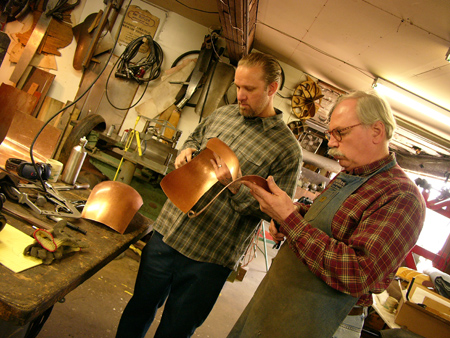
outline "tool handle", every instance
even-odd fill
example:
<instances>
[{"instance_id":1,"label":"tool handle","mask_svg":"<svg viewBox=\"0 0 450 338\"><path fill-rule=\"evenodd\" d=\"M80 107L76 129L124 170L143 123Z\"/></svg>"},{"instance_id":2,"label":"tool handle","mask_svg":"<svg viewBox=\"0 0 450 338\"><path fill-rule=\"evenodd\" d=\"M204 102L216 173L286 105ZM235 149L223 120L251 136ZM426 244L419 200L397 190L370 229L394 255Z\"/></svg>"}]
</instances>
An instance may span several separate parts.
<instances>
[{"instance_id":1,"label":"tool handle","mask_svg":"<svg viewBox=\"0 0 450 338\"><path fill-rule=\"evenodd\" d=\"M92 39L84 59L82 63L82 68L87 69L93 56L94 51L100 37L107 22L112 6L112 2L110 1L107 6L102 16L99 24L96 29L94 33L94 38Z\"/></svg>"},{"instance_id":2,"label":"tool handle","mask_svg":"<svg viewBox=\"0 0 450 338\"><path fill-rule=\"evenodd\" d=\"M66 225L69 228L73 230L81 233L85 235L87 234L87 231L78 227L79 226L76 226L71 223L67 222Z\"/></svg>"},{"instance_id":3,"label":"tool handle","mask_svg":"<svg viewBox=\"0 0 450 338\"><path fill-rule=\"evenodd\" d=\"M26 215L4 206L3 210L10 214L23 220L33 225L46 230L51 230L52 228L44 222L36 218L29 216Z\"/></svg>"}]
</instances>

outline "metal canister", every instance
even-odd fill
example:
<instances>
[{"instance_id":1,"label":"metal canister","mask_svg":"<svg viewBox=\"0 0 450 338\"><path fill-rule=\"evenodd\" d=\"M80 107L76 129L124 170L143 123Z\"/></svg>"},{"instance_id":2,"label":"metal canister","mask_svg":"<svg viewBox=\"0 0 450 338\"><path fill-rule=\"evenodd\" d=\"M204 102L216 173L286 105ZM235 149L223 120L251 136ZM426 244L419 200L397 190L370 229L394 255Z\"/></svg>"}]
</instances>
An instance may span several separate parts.
<instances>
[{"instance_id":1,"label":"metal canister","mask_svg":"<svg viewBox=\"0 0 450 338\"><path fill-rule=\"evenodd\" d=\"M122 135L121 142L123 144L125 144L127 141L128 139L129 131L128 129L124 131Z\"/></svg>"},{"instance_id":2,"label":"metal canister","mask_svg":"<svg viewBox=\"0 0 450 338\"><path fill-rule=\"evenodd\" d=\"M109 137L111 137L113 133L115 128L114 125L111 125L108 130L107 134L105 134Z\"/></svg>"},{"instance_id":3,"label":"metal canister","mask_svg":"<svg viewBox=\"0 0 450 338\"><path fill-rule=\"evenodd\" d=\"M61 180L67 184L74 185L77 179L82 166L84 162L86 156L86 152L85 147L87 143L87 139L84 137L80 139L80 143L72 149L68 160L64 168Z\"/></svg>"}]
</instances>

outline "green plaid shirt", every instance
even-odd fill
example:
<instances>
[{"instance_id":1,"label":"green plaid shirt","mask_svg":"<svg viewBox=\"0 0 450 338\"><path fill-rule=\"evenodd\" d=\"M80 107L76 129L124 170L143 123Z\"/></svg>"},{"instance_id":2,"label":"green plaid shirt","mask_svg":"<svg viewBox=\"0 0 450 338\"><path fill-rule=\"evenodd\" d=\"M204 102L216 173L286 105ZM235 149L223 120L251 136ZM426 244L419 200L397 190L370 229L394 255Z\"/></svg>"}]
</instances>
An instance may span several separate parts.
<instances>
[{"instance_id":1,"label":"green plaid shirt","mask_svg":"<svg viewBox=\"0 0 450 338\"><path fill-rule=\"evenodd\" d=\"M260 211L258 202L251 196L248 188L242 185L238 193L234 195L227 190L223 193L200 215L191 219L168 200L165 204L153 227L164 236L164 242L184 255L194 260L213 263L234 269L250 243L258 224L262 218L269 220L268 216ZM292 197L295 192L297 180L301 169L302 153L298 142L283 120L281 111L276 109L277 115L266 118L245 118L240 114L238 105L228 105L220 108L199 124L183 145L183 149L194 148L200 151L204 149L209 139L218 138L229 146L237 156L243 175L258 175L266 178L271 174L279 187ZM197 203L191 210L200 211L224 186L217 182Z\"/></svg>"}]
</instances>

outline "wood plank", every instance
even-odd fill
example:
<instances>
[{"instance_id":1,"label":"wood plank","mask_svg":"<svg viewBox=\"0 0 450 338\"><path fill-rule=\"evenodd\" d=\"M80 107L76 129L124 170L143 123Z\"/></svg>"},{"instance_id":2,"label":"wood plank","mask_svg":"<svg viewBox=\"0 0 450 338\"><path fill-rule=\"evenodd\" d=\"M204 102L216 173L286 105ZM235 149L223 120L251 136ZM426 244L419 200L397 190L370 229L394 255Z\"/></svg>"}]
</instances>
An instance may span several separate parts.
<instances>
[{"instance_id":1,"label":"wood plank","mask_svg":"<svg viewBox=\"0 0 450 338\"><path fill-rule=\"evenodd\" d=\"M31 114L36 117L38 113L51 86L55 77L55 75L41 69L34 67L33 66L31 70L23 84L20 88L24 91L29 91L31 86L34 84L38 84L37 92L40 92L40 97L37 103L35 108Z\"/></svg>"},{"instance_id":2,"label":"wood plank","mask_svg":"<svg viewBox=\"0 0 450 338\"><path fill-rule=\"evenodd\" d=\"M65 127L62 134L55 152L53 155L53 158L58 160L63 147L74 126L73 126L71 122L77 121L80 115L80 110L74 106L72 106L65 112L60 122L59 128L61 127L61 123L65 123Z\"/></svg>"},{"instance_id":3,"label":"wood plank","mask_svg":"<svg viewBox=\"0 0 450 338\"><path fill-rule=\"evenodd\" d=\"M40 121L46 122L52 117L60 110L64 107L64 103L60 101L47 96L45 98L40 110L39 111L37 117ZM60 114L54 118L49 124L56 127L58 124Z\"/></svg>"},{"instance_id":4,"label":"wood plank","mask_svg":"<svg viewBox=\"0 0 450 338\"><path fill-rule=\"evenodd\" d=\"M34 95L34 94L37 90L39 87L40 86L36 83L32 83L30 87L27 91L28 94Z\"/></svg>"}]
</instances>

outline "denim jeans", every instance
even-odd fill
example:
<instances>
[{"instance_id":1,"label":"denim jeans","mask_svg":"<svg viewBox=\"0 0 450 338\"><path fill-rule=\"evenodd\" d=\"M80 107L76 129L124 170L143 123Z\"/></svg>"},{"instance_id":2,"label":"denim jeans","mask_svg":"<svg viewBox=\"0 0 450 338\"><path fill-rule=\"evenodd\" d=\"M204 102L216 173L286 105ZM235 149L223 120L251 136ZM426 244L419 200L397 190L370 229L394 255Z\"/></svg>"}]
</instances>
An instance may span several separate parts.
<instances>
[{"instance_id":1,"label":"denim jeans","mask_svg":"<svg viewBox=\"0 0 450 338\"><path fill-rule=\"evenodd\" d=\"M361 315L351 316L347 316L336 331L332 337L333 338L359 338L363 327L365 318L367 315L367 308L364 308L364 313Z\"/></svg>"},{"instance_id":2,"label":"denim jeans","mask_svg":"<svg viewBox=\"0 0 450 338\"><path fill-rule=\"evenodd\" d=\"M210 313L231 270L220 265L195 261L184 256L163 242L160 233L155 232L143 250L140 265L133 295L126 307L122 315L117 332L116 338L131 338L144 337L154 319L157 309L166 303L160 323L154 337L171 337L176 338L189 337L194 333L195 329L201 325Z\"/></svg>"}]
</instances>

